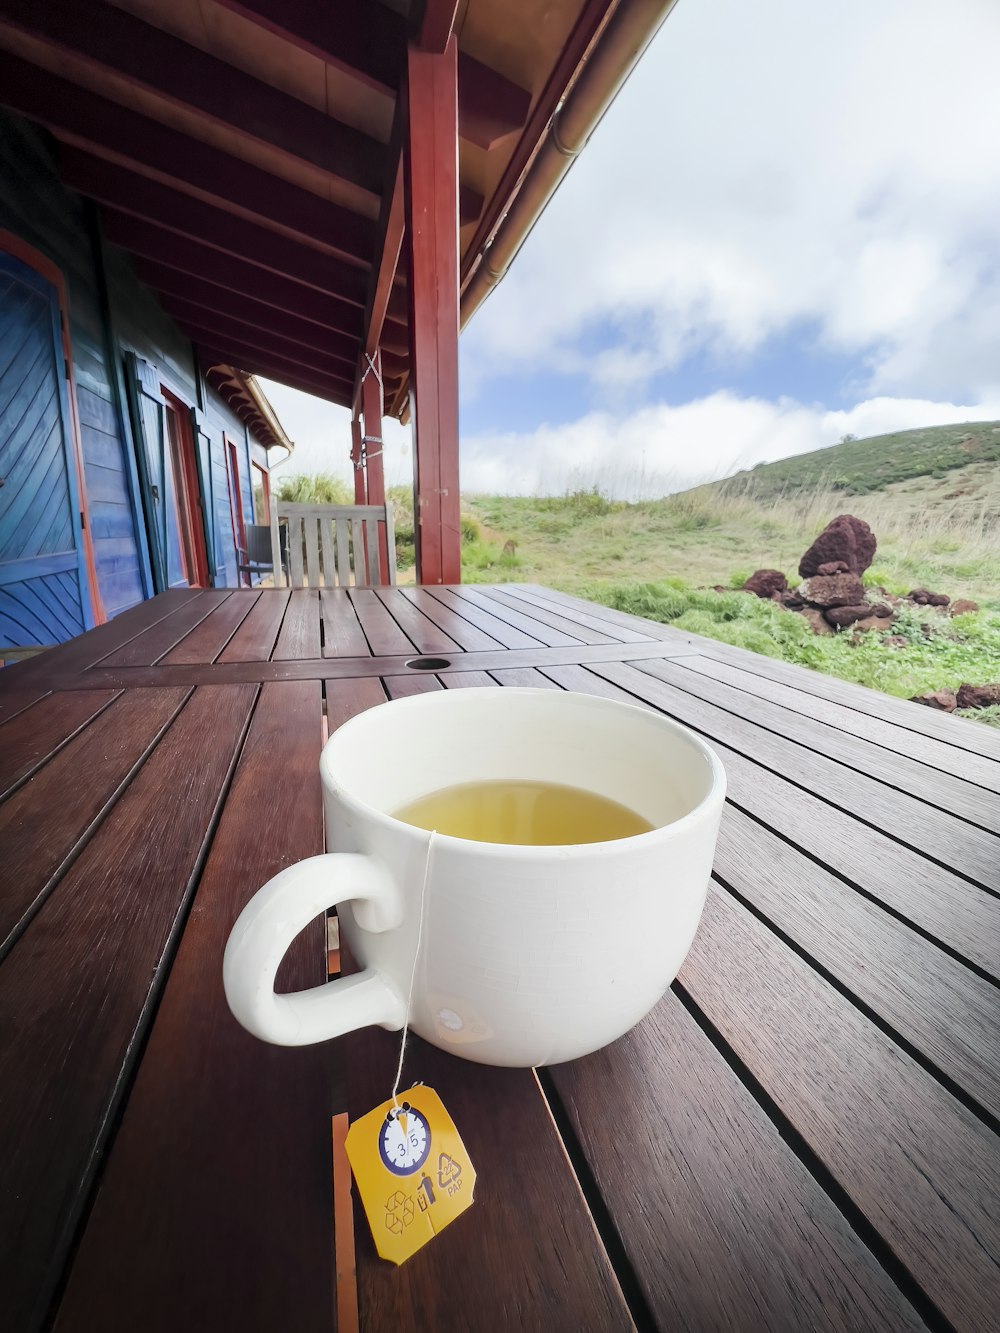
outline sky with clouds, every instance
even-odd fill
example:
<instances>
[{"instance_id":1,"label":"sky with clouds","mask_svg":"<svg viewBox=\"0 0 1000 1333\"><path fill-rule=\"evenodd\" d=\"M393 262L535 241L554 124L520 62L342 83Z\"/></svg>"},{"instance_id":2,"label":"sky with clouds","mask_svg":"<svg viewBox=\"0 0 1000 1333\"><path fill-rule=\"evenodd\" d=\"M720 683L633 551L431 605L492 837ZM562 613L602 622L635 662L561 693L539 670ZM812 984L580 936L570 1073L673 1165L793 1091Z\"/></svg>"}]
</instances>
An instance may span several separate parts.
<instances>
[{"instance_id":1,"label":"sky with clouds","mask_svg":"<svg viewBox=\"0 0 1000 1333\"><path fill-rule=\"evenodd\" d=\"M835 6L768 0L680 0L536 226L504 281L472 320L461 341L461 458L463 491L555 491L595 484L627 498L664 493L747 466L882 431L1000 416L1000 80L1000 2L987 0L842 0ZM349 472L347 414L269 383L267 391L298 447L288 470ZM388 422L385 458L389 482L410 480L410 431Z\"/></svg>"}]
</instances>

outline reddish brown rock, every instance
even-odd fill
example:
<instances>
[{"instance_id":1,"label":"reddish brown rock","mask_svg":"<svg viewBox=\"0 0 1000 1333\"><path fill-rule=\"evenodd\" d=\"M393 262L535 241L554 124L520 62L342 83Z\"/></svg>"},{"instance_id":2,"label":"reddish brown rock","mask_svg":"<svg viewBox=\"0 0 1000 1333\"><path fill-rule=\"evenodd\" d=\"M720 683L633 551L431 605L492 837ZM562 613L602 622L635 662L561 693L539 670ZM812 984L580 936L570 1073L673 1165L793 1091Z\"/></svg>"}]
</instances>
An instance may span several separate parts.
<instances>
[{"instance_id":1,"label":"reddish brown rock","mask_svg":"<svg viewBox=\"0 0 1000 1333\"><path fill-rule=\"evenodd\" d=\"M950 712L954 711L957 705L956 696L954 692L947 690L939 690L921 695L913 696L911 701L942 711Z\"/></svg>"},{"instance_id":2,"label":"reddish brown rock","mask_svg":"<svg viewBox=\"0 0 1000 1333\"><path fill-rule=\"evenodd\" d=\"M950 599L946 594L934 593L925 589L915 589L909 593L909 599L919 605L942 606L948 606Z\"/></svg>"},{"instance_id":3,"label":"reddish brown rock","mask_svg":"<svg viewBox=\"0 0 1000 1333\"><path fill-rule=\"evenodd\" d=\"M866 631L875 630L882 631L889 627L889 622L884 619L873 614L870 614L855 622L853 626L854 630Z\"/></svg>"},{"instance_id":4,"label":"reddish brown rock","mask_svg":"<svg viewBox=\"0 0 1000 1333\"><path fill-rule=\"evenodd\" d=\"M871 608L871 614L881 619L891 619L894 613L892 607L884 603L876 603Z\"/></svg>"},{"instance_id":5,"label":"reddish brown rock","mask_svg":"<svg viewBox=\"0 0 1000 1333\"><path fill-rule=\"evenodd\" d=\"M786 576L780 571L772 569L759 569L746 580L743 586L744 590L753 593L760 598L767 599L786 591L788 586Z\"/></svg>"},{"instance_id":6,"label":"reddish brown rock","mask_svg":"<svg viewBox=\"0 0 1000 1333\"><path fill-rule=\"evenodd\" d=\"M872 616L872 609L866 604L849 606L834 606L826 610L825 615L827 620L832 624L839 627L845 627Z\"/></svg>"},{"instance_id":7,"label":"reddish brown rock","mask_svg":"<svg viewBox=\"0 0 1000 1333\"><path fill-rule=\"evenodd\" d=\"M993 683L982 685L974 685L966 683L960 686L957 695L957 707L965 709L977 709L1000 705L1000 683Z\"/></svg>"},{"instance_id":8,"label":"reddish brown rock","mask_svg":"<svg viewBox=\"0 0 1000 1333\"><path fill-rule=\"evenodd\" d=\"M853 515L845 514L836 517L819 535L803 556L799 565L799 575L805 579L822 573L821 566L828 564L840 562L846 565L848 571L860 575L871 565L877 546L876 538L868 524Z\"/></svg>"},{"instance_id":9,"label":"reddish brown rock","mask_svg":"<svg viewBox=\"0 0 1000 1333\"><path fill-rule=\"evenodd\" d=\"M804 600L798 591L790 590L780 594L781 604L787 609L792 611L801 609L805 604Z\"/></svg>"},{"instance_id":10,"label":"reddish brown rock","mask_svg":"<svg viewBox=\"0 0 1000 1333\"><path fill-rule=\"evenodd\" d=\"M820 635L831 635L834 631L824 617L822 612L816 608L807 606L802 608L800 614L809 622L814 633Z\"/></svg>"},{"instance_id":11,"label":"reddish brown rock","mask_svg":"<svg viewBox=\"0 0 1000 1333\"><path fill-rule=\"evenodd\" d=\"M950 614L953 616L979 611L979 605L975 601L968 599L958 599L950 605Z\"/></svg>"},{"instance_id":12,"label":"reddish brown rock","mask_svg":"<svg viewBox=\"0 0 1000 1333\"><path fill-rule=\"evenodd\" d=\"M843 606L858 606L865 602L865 590L860 578L853 574L839 574L830 576L817 576L810 579L801 586L800 593L811 604L825 608Z\"/></svg>"},{"instance_id":13,"label":"reddish brown rock","mask_svg":"<svg viewBox=\"0 0 1000 1333\"><path fill-rule=\"evenodd\" d=\"M882 641L883 646L899 649L906 649L909 645L909 641L905 636L899 635L886 635Z\"/></svg>"},{"instance_id":14,"label":"reddish brown rock","mask_svg":"<svg viewBox=\"0 0 1000 1333\"><path fill-rule=\"evenodd\" d=\"M823 576L836 575L834 574L851 572L846 562L842 560L824 562L816 569L816 574Z\"/></svg>"}]
</instances>

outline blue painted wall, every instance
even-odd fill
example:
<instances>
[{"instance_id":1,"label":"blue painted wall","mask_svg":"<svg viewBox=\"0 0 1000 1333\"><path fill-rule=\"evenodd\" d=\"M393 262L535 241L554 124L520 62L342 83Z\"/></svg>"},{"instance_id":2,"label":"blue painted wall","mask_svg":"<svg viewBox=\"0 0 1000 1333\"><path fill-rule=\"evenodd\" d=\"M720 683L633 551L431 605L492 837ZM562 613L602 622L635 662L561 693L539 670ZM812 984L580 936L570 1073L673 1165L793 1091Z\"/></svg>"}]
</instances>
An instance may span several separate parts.
<instances>
[{"instance_id":1,"label":"blue painted wall","mask_svg":"<svg viewBox=\"0 0 1000 1333\"><path fill-rule=\"evenodd\" d=\"M199 457L211 582L217 586L238 586L237 558L229 500L224 434L237 444L244 521L252 522L251 441L241 420L216 391L198 381L192 346L136 274L127 255L100 242L96 210L60 183L52 143L45 132L14 116L0 112L0 226L45 255L63 274L68 294L73 365L87 496L100 593L108 618L154 593L156 566L165 564L166 552L156 550L143 495L136 425L129 411L126 354L132 352L169 391L191 407L193 433Z\"/></svg>"}]
</instances>

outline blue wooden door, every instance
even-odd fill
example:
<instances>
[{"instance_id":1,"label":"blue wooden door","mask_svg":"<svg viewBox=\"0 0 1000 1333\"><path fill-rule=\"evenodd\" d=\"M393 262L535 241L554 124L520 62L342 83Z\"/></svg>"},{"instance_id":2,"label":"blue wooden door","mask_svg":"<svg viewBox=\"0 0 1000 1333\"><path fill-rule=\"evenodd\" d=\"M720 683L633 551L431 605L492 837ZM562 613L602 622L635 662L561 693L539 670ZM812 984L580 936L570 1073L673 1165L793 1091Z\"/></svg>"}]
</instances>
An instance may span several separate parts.
<instances>
[{"instance_id":1,"label":"blue wooden door","mask_svg":"<svg viewBox=\"0 0 1000 1333\"><path fill-rule=\"evenodd\" d=\"M94 625L83 544L78 480L71 431L67 383L61 340L59 300L53 287L42 275L13 257L0 252L0 658L4 647L24 647L62 642Z\"/></svg>"},{"instance_id":2,"label":"blue wooden door","mask_svg":"<svg viewBox=\"0 0 1000 1333\"><path fill-rule=\"evenodd\" d=\"M130 352L126 356L127 376L137 448L139 469L156 591L189 586L184 564L177 505L176 481L168 436L167 407L155 368L143 359Z\"/></svg>"}]
</instances>

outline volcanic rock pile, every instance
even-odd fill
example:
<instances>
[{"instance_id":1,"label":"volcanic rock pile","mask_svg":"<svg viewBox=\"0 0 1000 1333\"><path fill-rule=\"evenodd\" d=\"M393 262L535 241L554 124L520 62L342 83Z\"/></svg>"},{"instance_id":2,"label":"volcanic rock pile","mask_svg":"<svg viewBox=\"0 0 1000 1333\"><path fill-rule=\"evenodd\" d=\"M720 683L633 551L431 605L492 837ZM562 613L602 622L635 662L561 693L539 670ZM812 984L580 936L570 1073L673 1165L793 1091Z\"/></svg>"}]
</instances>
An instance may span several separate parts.
<instances>
[{"instance_id":1,"label":"volcanic rock pile","mask_svg":"<svg viewBox=\"0 0 1000 1333\"><path fill-rule=\"evenodd\" d=\"M867 591L861 577L871 565L878 545L874 532L864 520L847 513L833 519L802 556L797 570L802 581L797 588L789 588L784 572L766 568L755 571L743 584L743 589L763 599L770 599L807 619L816 634L831 634L850 627L852 631L889 630L899 609L904 606L936 608L953 616L979 611L978 604L966 598L952 602L948 595L923 588L914 589L905 597L894 597L883 590ZM981 708L1000 704L1000 684L976 685L965 684L956 692L942 690L914 697L915 701L947 712L959 708ZM881 642L889 648L906 647L910 641L903 636L887 634ZM932 634L933 630L925 624L923 633Z\"/></svg>"}]
</instances>

